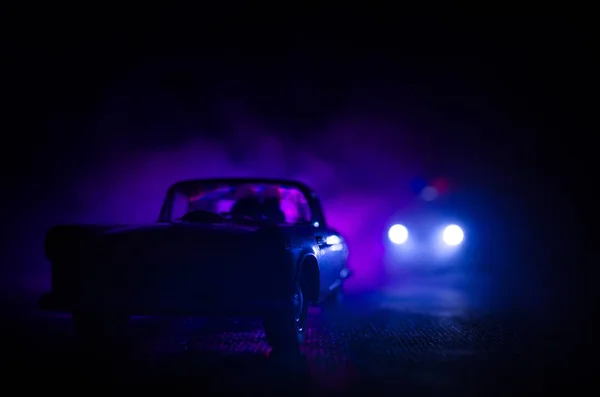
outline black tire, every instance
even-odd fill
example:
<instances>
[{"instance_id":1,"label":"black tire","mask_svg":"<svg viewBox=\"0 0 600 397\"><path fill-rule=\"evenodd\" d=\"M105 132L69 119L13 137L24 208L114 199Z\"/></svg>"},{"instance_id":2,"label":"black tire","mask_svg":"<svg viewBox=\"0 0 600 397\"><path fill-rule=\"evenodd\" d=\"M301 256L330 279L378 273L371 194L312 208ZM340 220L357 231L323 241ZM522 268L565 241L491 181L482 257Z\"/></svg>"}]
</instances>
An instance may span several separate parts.
<instances>
[{"instance_id":1,"label":"black tire","mask_svg":"<svg viewBox=\"0 0 600 397\"><path fill-rule=\"evenodd\" d=\"M274 350L281 353L286 353L295 354L300 352L299 348L305 339L307 328L308 310L309 302L303 292L304 289L300 281L297 286L289 308L272 314L264 318L264 328L267 341Z\"/></svg>"},{"instance_id":2,"label":"black tire","mask_svg":"<svg viewBox=\"0 0 600 397\"><path fill-rule=\"evenodd\" d=\"M110 312L80 311L76 311L72 315L74 330L80 347L87 351L91 351L101 353L108 353L124 349L128 344L128 331L129 315L124 313Z\"/></svg>"}]
</instances>

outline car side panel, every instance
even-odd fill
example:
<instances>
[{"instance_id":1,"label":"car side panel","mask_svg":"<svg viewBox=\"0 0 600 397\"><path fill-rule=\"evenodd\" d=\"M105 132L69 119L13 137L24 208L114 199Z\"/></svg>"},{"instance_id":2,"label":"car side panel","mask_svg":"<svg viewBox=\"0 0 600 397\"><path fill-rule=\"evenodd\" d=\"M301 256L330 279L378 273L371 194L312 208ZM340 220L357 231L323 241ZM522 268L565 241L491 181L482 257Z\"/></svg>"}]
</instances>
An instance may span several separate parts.
<instances>
[{"instance_id":1,"label":"car side panel","mask_svg":"<svg viewBox=\"0 0 600 397\"><path fill-rule=\"evenodd\" d=\"M271 302L287 300L293 292L296 263L290 260L285 247L285 240L278 229L243 233L217 233L198 226L182 227L175 225L151 226L125 228L116 233L103 234L91 233L88 239L84 228L75 227L56 229L47 237L47 254L52 265L52 287L50 297L44 299L43 307L48 310L72 311L77 308L99 308L120 307L134 314L154 314L182 312L201 315L211 312L250 312L252 307L269 309ZM73 250L72 243L76 237L86 237Z\"/></svg>"}]
</instances>

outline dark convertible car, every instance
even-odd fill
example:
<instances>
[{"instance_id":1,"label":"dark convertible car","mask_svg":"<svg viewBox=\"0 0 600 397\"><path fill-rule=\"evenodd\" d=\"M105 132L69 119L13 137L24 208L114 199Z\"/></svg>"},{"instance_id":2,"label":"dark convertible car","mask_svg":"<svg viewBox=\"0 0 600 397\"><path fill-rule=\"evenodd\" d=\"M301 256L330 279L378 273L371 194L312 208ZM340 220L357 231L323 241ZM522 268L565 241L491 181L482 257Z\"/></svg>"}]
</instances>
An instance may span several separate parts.
<instances>
[{"instance_id":1,"label":"dark convertible car","mask_svg":"<svg viewBox=\"0 0 600 397\"><path fill-rule=\"evenodd\" d=\"M347 265L348 250L342 236L326 224L318 197L309 187L296 181L271 179L230 178L192 180L176 183L168 191L157 222L145 225L60 225L49 229L46 238L46 255L52 266L52 290L41 298L40 305L45 310L71 312L77 334L83 340L93 344L116 343L126 332L129 319L131 315L185 315L234 317L251 316L263 318L267 341L275 350L297 350L305 335L309 304L340 301L344 279L350 274Z\"/></svg>"}]
</instances>

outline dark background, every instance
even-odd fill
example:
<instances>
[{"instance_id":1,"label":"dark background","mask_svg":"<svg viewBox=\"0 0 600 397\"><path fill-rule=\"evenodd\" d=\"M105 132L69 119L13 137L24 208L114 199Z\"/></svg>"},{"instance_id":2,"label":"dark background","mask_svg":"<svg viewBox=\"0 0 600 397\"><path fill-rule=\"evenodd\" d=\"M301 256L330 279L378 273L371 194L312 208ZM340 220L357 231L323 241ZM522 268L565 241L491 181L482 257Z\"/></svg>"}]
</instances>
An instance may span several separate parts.
<instances>
[{"instance_id":1,"label":"dark background","mask_svg":"<svg viewBox=\"0 0 600 397\"><path fill-rule=\"evenodd\" d=\"M255 9L241 10L232 5L230 10L191 14L148 11L129 13L44 9L10 19L5 37L3 79L6 112L3 118L2 173L5 183L6 233L2 276L4 292L11 299L37 296L48 288L49 265L43 259L43 235L51 224L73 222L153 221L167 186L180 178L226 175L256 175L298 177L312 184L323 195L326 211L352 241L369 234L368 242L355 244L357 272L368 280L372 271L357 262L368 255L380 231L359 219L381 219L409 199L408 184L413 177L446 177L463 211L478 226L484 259L478 269L495 281L484 294L492 308L549 312L556 324L574 314L582 296L585 265L577 231L585 207L577 194L587 177L585 156L576 155L583 138L575 110L583 111L590 59L585 22L559 18L469 18L468 22L433 20L408 25L389 12L359 19L342 11L296 13L288 10L285 18Z\"/></svg>"}]
</instances>

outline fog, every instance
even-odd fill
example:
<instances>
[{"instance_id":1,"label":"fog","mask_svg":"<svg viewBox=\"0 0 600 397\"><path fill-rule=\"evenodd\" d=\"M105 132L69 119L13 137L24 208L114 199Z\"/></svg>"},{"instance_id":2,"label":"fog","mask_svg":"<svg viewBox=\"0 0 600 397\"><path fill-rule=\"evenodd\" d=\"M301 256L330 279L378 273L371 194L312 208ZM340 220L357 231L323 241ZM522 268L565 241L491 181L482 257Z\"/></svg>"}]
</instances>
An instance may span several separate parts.
<instances>
[{"instance_id":1,"label":"fog","mask_svg":"<svg viewBox=\"0 0 600 397\"><path fill-rule=\"evenodd\" d=\"M162 60L132 66L117 78L103 83L85 104L94 110L83 115L65 107L50 117L49 136L37 141L27 168L39 181L18 190L18 208L27 208L17 214L12 243L7 255L7 288L37 295L49 289L50 267L43 255L44 233L55 223L142 223L155 221L168 186L181 179L227 176L280 177L298 179L311 185L321 197L328 222L345 236L351 248L350 262L354 273L348 288L358 290L371 288L381 277L385 230L394 213L418 199L410 190L411 178L445 176L450 182L450 194L466 198L461 207L471 222L480 226L480 240L490 236L490 229L507 226L498 223L498 211L507 213L513 209L506 200L489 200L493 195L482 188L481 180L495 178L499 186L506 186L507 177L492 164L501 156L499 151L482 151L480 131L483 116L468 116L468 111L454 109L461 122L452 122L448 116L451 108L441 108L423 101L423 88L389 82L384 79L350 80L340 87L327 87L335 79L309 84L307 76L278 76L279 81L295 81L282 88L261 88L262 81L198 77L192 67ZM175 87L163 82L180 79ZM492 125L498 121L490 118L485 125ZM511 239L503 234L499 240Z\"/></svg>"}]
</instances>

